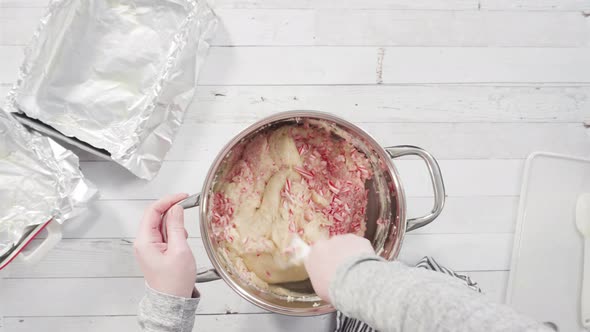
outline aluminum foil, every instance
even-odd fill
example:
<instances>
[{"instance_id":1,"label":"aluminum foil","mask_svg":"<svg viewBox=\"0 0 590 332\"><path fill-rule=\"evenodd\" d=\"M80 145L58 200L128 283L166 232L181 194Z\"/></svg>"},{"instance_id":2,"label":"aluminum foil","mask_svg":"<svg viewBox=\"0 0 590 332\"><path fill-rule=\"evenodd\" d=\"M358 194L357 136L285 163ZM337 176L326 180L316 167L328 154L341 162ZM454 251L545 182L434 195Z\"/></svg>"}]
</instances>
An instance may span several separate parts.
<instances>
[{"instance_id":1,"label":"aluminum foil","mask_svg":"<svg viewBox=\"0 0 590 332\"><path fill-rule=\"evenodd\" d=\"M140 178L151 179L156 175L182 121L185 111L194 95L198 73L208 50L208 41L212 36L216 26L216 18L205 1L183 0L55 0L50 3L49 8L26 51L25 59L20 69L19 79L9 95L7 107L10 112L24 112L28 117L42 121L67 137L73 137L98 149L106 150L114 161L122 165Z\"/></svg>"},{"instance_id":2,"label":"aluminum foil","mask_svg":"<svg viewBox=\"0 0 590 332\"><path fill-rule=\"evenodd\" d=\"M48 221L52 219L60 223L74 216L83 210L88 202L95 196L97 191L93 185L85 179L79 169L78 158L70 151L65 149L50 139L35 133L30 133L8 113L0 109L0 257L11 250L21 239L29 226L37 225Z\"/></svg>"}]
</instances>

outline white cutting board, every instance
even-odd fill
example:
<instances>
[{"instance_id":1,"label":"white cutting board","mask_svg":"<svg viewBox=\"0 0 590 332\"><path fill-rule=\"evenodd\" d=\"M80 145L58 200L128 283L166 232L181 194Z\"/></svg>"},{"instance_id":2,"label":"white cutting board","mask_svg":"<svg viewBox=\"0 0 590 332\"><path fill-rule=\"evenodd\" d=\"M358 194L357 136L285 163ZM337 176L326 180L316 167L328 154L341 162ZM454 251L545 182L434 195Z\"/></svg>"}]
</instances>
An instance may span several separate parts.
<instances>
[{"instance_id":1,"label":"white cutting board","mask_svg":"<svg viewBox=\"0 0 590 332\"><path fill-rule=\"evenodd\" d=\"M507 293L507 302L516 309L542 322L552 321L559 327L559 331L585 331L581 324L580 311L581 278L583 263L583 245L582 236L578 233L575 222L575 208L578 195L584 192L590 192L590 160L547 153L535 153L527 159L521 194L514 244L511 269Z\"/></svg>"}]
</instances>

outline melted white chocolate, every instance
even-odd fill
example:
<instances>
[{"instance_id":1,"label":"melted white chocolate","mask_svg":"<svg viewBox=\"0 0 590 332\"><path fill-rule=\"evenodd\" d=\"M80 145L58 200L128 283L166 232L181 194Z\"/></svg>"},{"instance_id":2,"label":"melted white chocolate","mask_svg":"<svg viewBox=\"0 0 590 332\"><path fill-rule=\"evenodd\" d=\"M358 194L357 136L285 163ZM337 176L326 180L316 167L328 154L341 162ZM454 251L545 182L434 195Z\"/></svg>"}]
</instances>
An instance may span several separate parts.
<instances>
[{"instance_id":1,"label":"melted white chocolate","mask_svg":"<svg viewBox=\"0 0 590 332\"><path fill-rule=\"evenodd\" d=\"M291 243L295 234L309 244L338 233L364 233L364 209L367 200L363 184L369 176L367 160L348 143L331 138L328 132L314 128L287 126L257 136L245 145L240 154L221 177L214 188L213 207L213 227L216 238L223 245L226 255L236 268L250 277L258 285L271 284L305 280L308 276L300 260L293 263Z\"/></svg>"}]
</instances>

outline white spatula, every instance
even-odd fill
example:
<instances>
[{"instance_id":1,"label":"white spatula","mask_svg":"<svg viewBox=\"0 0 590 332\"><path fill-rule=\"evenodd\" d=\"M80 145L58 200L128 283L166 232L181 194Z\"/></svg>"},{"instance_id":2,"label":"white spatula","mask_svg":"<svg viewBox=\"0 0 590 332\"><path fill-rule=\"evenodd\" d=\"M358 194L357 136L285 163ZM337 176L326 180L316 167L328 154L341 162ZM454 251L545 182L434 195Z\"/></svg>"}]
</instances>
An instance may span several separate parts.
<instances>
[{"instance_id":1,"label":"white spatula","mask_svg":"<svg viewBox=\"0 0 590 332\"><path fill-rule=\"evenodd\" d=\"M580 304L581 310L581 317L582 325L586 328L590 328L590 193L583 193L578 198L576 208L576 224L579 231L584 238L584 255L581 298Z\"/></svg>"},{"instance_id":2,"label":"white spatula","mask_svg":"<svg viewBox=\"0 0 590 332\"><path fill-rule=\"evenodd\" d=\"M292 240L288 249L289 259L289 263L293 265L297 265L302 264L305 259L309 254L311 250L310 246L304 241L296 234L292 237Z\"/></svg>"}]
</instances>

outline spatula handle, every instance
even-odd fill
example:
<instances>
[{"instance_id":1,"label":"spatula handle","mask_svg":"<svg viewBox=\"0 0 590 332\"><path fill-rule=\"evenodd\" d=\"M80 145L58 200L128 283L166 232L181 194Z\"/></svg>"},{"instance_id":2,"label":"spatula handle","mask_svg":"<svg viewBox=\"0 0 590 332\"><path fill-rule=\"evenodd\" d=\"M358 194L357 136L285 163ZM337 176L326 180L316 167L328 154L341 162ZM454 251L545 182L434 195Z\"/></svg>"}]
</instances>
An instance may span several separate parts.
<instances>
[{"instance_id":1,"label":"spatula handle","mask_svg":"<svg viewBox=\"0 0 590 332\"><path fill-rule=\"evenodd\" d=\"M582 280L582 286L580 303L581 309L581 315L582 323L585 328L590 328L590 238L586 237L584 243L584 256Z\"/></svg>"}]
</instances>

